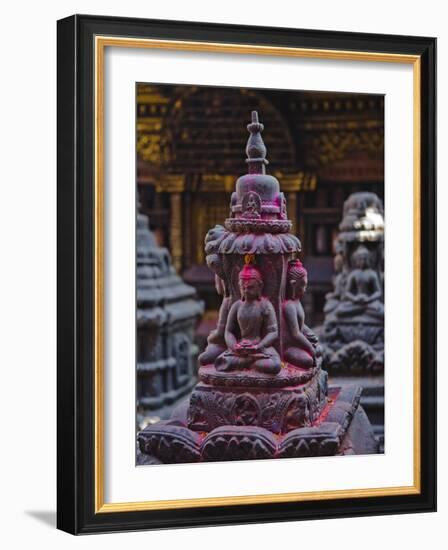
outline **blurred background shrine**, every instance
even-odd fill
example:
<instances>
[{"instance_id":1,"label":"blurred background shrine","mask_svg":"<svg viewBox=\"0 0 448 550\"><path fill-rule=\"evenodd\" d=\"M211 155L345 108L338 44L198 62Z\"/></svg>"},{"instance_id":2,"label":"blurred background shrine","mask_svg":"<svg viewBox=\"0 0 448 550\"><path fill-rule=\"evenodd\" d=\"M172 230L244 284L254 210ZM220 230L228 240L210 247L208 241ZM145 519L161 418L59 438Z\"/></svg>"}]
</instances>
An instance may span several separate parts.
<instances>
[{"instance_id":1,"label":"blurred background shrine","mask_svg":"<svg viewBox=\"0 0 448 550\"><path fill-rule=\"evenodd\" d=\"M294 223L293 231L300 236L303 249L302 259L308 271L309 286L304 302L308 325L314 326L322 324L325 295L332 290L333 262L343 204L349 195L358 191L371 191L384 200L384 96L346 93L203 87L197 86L138 84L136 88L137 112L137 181L141 205L139 210L149 217L149 224L159 245L169 249L174 266L185 282L196 288L198 297L204 302L205 311L197 329L197 344L202 347L210 331L215 325L221 299L216 292L212 273L204 263L204 237L209 228L223 223L228 215L230 198L237 178L246 172L244 154L247 138L248 113L256 109L266 127L263 137L268 150L268 172L278 178L287 199L288 216Z\"/></svg>"}]
</instances>

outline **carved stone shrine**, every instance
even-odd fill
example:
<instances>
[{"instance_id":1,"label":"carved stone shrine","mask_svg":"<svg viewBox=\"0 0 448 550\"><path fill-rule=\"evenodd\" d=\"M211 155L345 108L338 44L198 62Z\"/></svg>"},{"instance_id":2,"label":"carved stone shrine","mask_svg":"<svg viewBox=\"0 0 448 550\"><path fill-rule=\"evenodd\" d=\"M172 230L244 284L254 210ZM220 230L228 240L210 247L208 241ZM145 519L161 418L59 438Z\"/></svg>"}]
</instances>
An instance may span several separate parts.
<instances>
[{"instance_id":1,"label":"carved stone shrine","mask_svg":"<svg viewBox=\"0 0 448 550\"><path fill-rule=\"evenodd\" d=\"M199 357L199 381L188 400L173 413L171 419L148 426L138 434L138 463L165 463L295 457L378 452L365 412L359 406L360 388L353 386L344 388L327 388L327 373L321 368L322 356L317 337L307 326L301 300L307 287L307 271L298 258L301 248L300 240L290 232L292 225L287 215L285 198L276 178L266 174L266 148L261 137L263 126L254 110L248 129L250 136L246 148L248 173L237 180L236 189L231 198L230 214L224 226L216 226L207 233L205 240L206 262L215 275L216 287L222 298L218 326L209 336L207 348Z\"/></svg>"},{"instance_id":2,"label":"carved stone shrine","mask_svg":"<svg viewBox=\"0 0 448 550\"><path fill-rule=\"evenodd\" d=\"M379 198L374 193L360 192L351 195L344 204L343 215L337 245L337 251L334 262L336 273L334 280L334 291L328 294L324 308L325 318L321 338L324 354L324 364L330 373L349 374L378 374L384 371L384 226L383 207Z\"/></svg>"},{"instance_id":3,"label":"carved stone shrine","mask_svg":"<svg viewBox=\"0 0 448 550\"><path fill-rule=\"evenodd\" d=\"M198 348L194 343L194 330L199 317L203 312L203 303L197 299L196 291L192 286L185 284L176 272L172 264L170 254L166 248L158 246L154 234L150 231L147 217L138 211L137 216L136 240L137 332L137 424L142 425L148 417L162 417L167 415L178 400L190 392L196 381Z\"/></svg>"},{"instance_id":4,"label":"carved stone shrine","mask_svg":"<svg viewBox=\"0 0 448 550\"><path fill-rule=\"evenodd\" d=\"M334 280L334 291L328 294L324 310L326 315L320 335L320 339L323 351L323 366L335 380L342 384L347 380L352 381L354 376L363 388L361 403L369 418L382 450L384 441L384 217L382 201L373 193L359 192L351 195L345 202L334 264L336 273Z\"/></svg>"}]
</instances>

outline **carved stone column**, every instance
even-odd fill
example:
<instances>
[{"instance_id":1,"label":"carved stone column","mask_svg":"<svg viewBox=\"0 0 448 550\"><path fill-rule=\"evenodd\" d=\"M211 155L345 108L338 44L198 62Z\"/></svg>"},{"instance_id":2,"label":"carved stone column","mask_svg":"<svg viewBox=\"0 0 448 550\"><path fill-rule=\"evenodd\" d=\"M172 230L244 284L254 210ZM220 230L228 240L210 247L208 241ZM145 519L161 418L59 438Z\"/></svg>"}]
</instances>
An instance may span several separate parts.
<instances>
[{"instance_id":1,"label":"carved stone column","mask_svg":"<svg viewBox=\"0 0 448 550\"><path fill-rule=\"evenodd\" d=\"M298 233L297 216L297 203L298 205L297 196L297 192L286 192L286 196L288 207L288 216L292 223L292 227L291 231L294 235Z\"/></svg>"},{"instance_id":2,"label":"carved stone column","mask_svg":"<svg viewBox=\"0 0 448 550\"><path fill-rule=\"evenodd\" d=\"M182 196L180 192L174 192L170 194L170 210L171 214L170 225L170 245L173 263L176 270L182 270Z\"/></svg>"}]
</instances>

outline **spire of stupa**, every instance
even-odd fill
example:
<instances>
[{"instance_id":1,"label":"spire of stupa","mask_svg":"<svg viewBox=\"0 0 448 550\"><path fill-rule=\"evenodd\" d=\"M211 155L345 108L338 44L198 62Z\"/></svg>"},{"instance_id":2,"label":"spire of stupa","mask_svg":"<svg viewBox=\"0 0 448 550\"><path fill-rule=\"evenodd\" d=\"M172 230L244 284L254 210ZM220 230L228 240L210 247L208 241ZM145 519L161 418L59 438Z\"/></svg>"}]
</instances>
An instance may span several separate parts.
<instances>
[{"instance_id":1,"label":"spire of stupa","mask_svg":"<svg viewBox=\"0 0 448 550\"><path fill-rule=\"evenodd\" d=\"M265 166L269 163L266 158L267 150L262 138L261 133L265 126L259 122L257 111L252 111L251 116L251 123L247 125L247 128L250 133L246 148L247 159L246 161L249 166L249 174L265 174Z\"/></svg>"}]
</instances>

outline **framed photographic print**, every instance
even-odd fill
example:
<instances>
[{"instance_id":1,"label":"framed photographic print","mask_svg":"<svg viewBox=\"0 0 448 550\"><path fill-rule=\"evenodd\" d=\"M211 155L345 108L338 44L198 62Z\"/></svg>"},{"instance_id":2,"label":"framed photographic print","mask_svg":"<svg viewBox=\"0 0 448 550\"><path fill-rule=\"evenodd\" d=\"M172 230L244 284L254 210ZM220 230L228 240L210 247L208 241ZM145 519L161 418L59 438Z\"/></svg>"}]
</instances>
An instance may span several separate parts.
<instances>
[{"instance_id":1,"label":"framed photographic print","mask_svg":"<svg viewBox=\"0 0 448 550\"><path fill-rule=\"evenodd\" d=\"M74 534L143 529L434 511L436 504L436 403L435 38L379 35L75 15L58 22L58 528Z\"/></svg>"}]
</instances>

